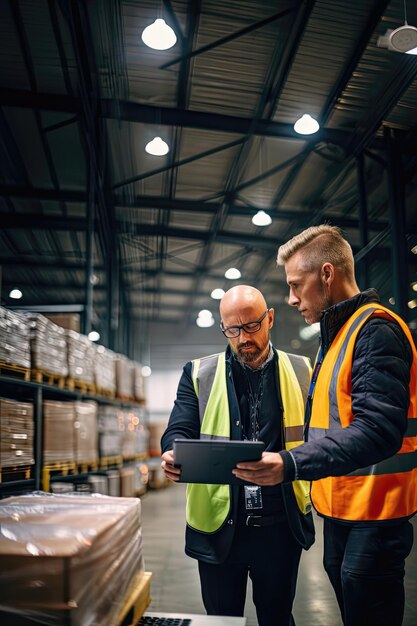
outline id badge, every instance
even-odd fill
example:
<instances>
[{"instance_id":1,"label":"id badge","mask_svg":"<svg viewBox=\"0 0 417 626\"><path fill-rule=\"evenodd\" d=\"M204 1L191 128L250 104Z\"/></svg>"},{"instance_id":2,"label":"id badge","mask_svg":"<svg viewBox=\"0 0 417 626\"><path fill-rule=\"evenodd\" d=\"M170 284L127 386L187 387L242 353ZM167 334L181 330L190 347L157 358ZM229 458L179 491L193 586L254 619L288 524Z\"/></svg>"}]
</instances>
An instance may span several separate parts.
<instances>
[{"instance_id":1,"label":"id badge","mask_svg":"<svg viewBox=\"0 0 417 626\"><path fill-rule=\"evenodd\" d=\"M247 511L257 509L262 509L262 494L260 486L246 486L245 484L244 488L245 502L245 507Z\"/></svg>"}]
</instances>

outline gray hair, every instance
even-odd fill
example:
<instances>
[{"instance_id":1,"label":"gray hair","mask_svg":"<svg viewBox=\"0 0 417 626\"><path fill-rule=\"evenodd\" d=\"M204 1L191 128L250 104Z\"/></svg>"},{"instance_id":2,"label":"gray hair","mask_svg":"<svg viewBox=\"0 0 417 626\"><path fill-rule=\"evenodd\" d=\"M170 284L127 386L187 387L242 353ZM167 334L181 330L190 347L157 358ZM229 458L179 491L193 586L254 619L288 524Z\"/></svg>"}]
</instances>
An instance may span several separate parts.
<instances>
[{"instance_id":1,"label":"gray hair","mask_svg":"<svg viewBox=\"0 0 417 626\"><path fill-rule=\"evenodd\" d=\"M329 262L345 276L349 280L354 280L354 263L352 250L350 245L343 236L340 228L326 224L310 227L298 234L282 245L278 248L277 265L283 265L298 251L302 250L301 258L303 263L303 269L306 271L314 271L320 269L324 263Z\"/></svg>"}]
</instances>

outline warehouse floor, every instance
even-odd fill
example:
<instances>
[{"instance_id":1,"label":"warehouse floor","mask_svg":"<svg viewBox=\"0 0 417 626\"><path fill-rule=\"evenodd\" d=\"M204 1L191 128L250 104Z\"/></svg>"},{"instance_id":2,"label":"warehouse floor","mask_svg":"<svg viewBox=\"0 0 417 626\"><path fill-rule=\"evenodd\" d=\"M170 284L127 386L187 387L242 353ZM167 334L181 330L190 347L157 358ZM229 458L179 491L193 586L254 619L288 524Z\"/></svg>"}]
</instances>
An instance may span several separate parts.
<instances>
[{"instance_id":1,"label":"warehouse floor","mask_svg":"<svg viewBox=\"0 0 417 626\"><path fill-rule=\"evenodd\" d=\"M185 489L184 485L174 485L167 488L148 492L142 499L142 520L145 561L146 569L153 573L151 584L152 603L148 609L152 611L190 613L204 613L200 592L197 562L184 554L184 533ZM342 626L334 595L322 566L322 526L320 518L316 518L317 539L315 545L307 552L303 553L299 574L297 592L293 613L298 626ZM411 554L406 563L406 608L403 626L417 626L417 533L415 531L416 543ZM247 626L258 626L249 589L246 607ZM417 532L417 520L413 518L414 527Z\"/></svg>"}]
</instances>

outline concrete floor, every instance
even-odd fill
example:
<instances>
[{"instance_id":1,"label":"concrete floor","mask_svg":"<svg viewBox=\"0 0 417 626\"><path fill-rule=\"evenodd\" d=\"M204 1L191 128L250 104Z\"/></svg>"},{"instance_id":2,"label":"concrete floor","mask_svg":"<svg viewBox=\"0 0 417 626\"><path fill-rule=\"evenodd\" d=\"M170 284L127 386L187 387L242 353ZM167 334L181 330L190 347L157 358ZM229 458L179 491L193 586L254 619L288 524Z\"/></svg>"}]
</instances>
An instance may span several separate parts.
<instances>
[{"instance_id":1,"label":"concrete floor","mask_svg":"<svg viewBox=\"0 0 417 626\"><path fill-rule=\"evenodd\" d=\"M142 499L142 519L145 563L147 571L152 572L151 589L152 602L148 610L182 613L205 613L201 599L197 566L197 562L184 554L185 503L185 485L173 485L167 488L148 492ZM293 612L297 626L342 626L335 598L322 565L322 524L320 518L316 517L316 544L307 552L303 552L298 580L297 593ZM416 542L412 553L406 563L406 608L403 626L417 626L417 534ZM251 599L251 591L249 588L246 607L247 626L257 626L255 611ZM414 526L417 531L417 521L414 517Z\"/></svg>"}]
</instances>

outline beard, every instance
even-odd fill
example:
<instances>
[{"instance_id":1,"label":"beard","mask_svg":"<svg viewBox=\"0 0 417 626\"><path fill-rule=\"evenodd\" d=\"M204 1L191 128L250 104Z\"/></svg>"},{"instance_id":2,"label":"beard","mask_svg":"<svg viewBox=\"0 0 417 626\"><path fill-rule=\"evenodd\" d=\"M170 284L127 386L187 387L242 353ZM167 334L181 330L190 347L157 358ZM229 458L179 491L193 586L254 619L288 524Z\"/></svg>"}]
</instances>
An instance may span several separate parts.
<instances>
[{"instance_id":1,"label":"beard","mask_svg":"<svg viewBox=\"0 0 417 626\"><path fill-rule=\"evenodd\" d=\"M243 348L249 344L246 342L242 342L237 345L236 349L236 353L240 361L247 364L252 363L258 361L264 352L265 348L262 349L257 347L249 352ZM253 345L252 343L248 345Z\"/></svg>"}]
</instances>

